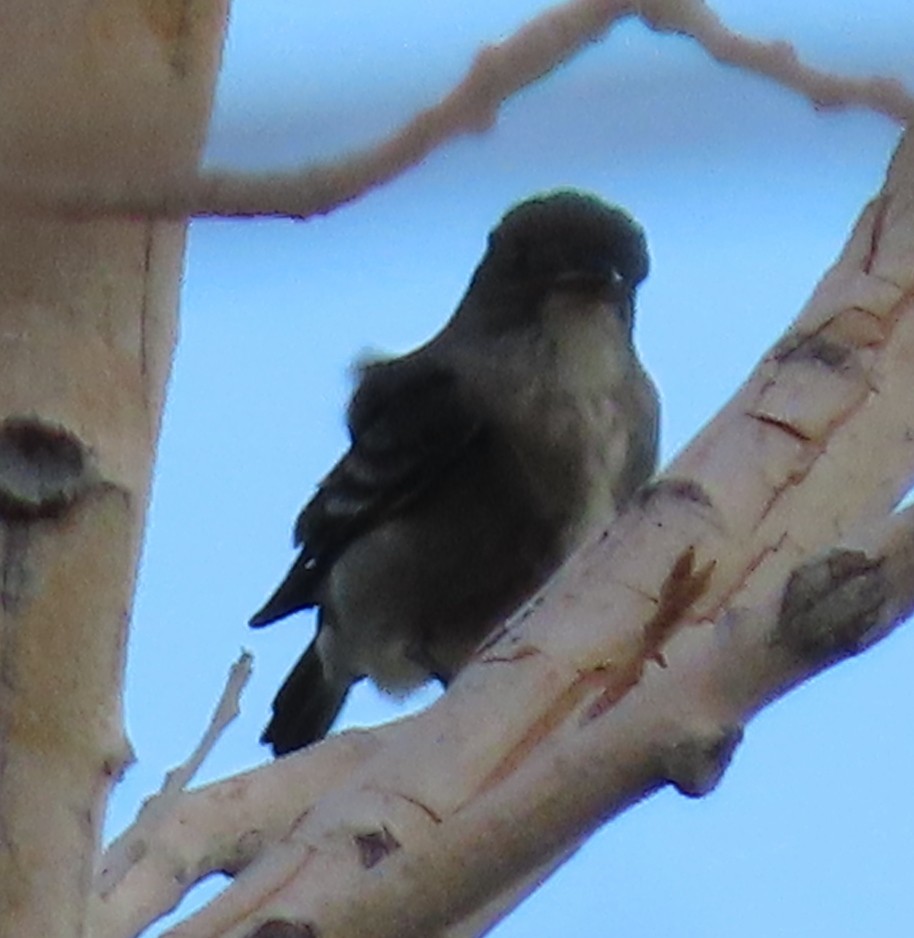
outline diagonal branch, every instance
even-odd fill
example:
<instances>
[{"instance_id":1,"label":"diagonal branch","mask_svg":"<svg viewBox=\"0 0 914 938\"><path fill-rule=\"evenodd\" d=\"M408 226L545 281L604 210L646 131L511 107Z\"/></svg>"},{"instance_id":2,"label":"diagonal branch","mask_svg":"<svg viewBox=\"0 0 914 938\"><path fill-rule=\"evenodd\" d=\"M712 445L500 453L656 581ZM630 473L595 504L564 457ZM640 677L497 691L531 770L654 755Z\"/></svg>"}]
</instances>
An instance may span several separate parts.
<instances>
[{"instance_id":1,"label":"diagonal branch","mask_svg":"<svg viewBox=\"0 0 914 938\"><path fill-rule=\"evenodd\" d=\"M846 249L783 339L770 351L737 394L636 506L568 564L533 605L517 614L429 711L376 733L341 737L257 771L263 781L283 775L288 784L255 807L257 844L244 854L245 866L225 894L181 926L181 938L241 938L281 919L324 936L429 935L447 920L456 936L490 923L545 870L568 855L594 827L668 782L694 796L715 786L749 719L764 705L825 666L881 637L912 607L913 513L891 514L914 475L914 401L910 393L910 363L914 358L914 136L900 144L881 192L862 214ZM315 785L313 773L351 740L377 739L332 780ZM102 926L139 895L126 889L135 876L110 893L98 915L100 937L126 934ZM154 873L141 895L149 909L169 858L152 855L135 869ZM197 856L220 844L204 834ZM241 822L231 835L242 842Z\"/></svg>"}]
</instances>

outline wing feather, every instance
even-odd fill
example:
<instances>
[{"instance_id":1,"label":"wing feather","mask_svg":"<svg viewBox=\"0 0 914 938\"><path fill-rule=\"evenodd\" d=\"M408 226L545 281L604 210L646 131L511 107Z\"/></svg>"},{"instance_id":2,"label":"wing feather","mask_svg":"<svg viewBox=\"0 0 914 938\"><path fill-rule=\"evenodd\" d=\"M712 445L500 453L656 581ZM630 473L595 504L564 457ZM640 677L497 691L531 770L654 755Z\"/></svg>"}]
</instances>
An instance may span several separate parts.
<instances>
[{"instance_id":1,"label":"wing feather","mask_svg":"<svg viewBox=\"0 0 914 938\"><path fill-rule=\"evenodd\" d=\"M363 369L361 380L349 409L348 421L351 440L349 449L319 485L317 491L299 515L295 527L295 543L302 551L281 585L250 623L263 626L292 612L318 604L320 584L333 561L357 538L427 493L439 478L472 447L483 429L482 415L468 404L455 371L443 364L409 356L398 360L374 363Z\"/></svg>"}]
</instances>

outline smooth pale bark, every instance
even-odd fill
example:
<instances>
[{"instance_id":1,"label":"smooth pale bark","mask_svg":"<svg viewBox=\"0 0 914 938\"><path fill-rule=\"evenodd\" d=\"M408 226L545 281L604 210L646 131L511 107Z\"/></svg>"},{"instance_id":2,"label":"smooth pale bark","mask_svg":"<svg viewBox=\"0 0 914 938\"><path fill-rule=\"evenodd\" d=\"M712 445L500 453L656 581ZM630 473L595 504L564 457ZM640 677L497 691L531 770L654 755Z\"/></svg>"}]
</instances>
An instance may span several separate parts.
<instances>
[{"instance_id":1,"label":"smooth pale bark","mask_svg":"<svg viewBox=\"0 0 914 938\"><path fill-rule=\"evenodd\" d=\"M914 606L914 511L891 514L914 474L914 408L909 364L914 360L914 135L904 136L879 194L864 210L844 251L794 323L725 408L671 466L645 498L569 563L538 598L485 647L439 702L422 714L370 733L343 734L297 755L177 799L170 816L136 826L109 859L116 868L94 910L99 937L126 935L123 925L167 908L193 880L219 868L239 876L225 893L174 931L175 938L334 936L472 935L492 923L601 823L666 783L697 796L716 785L749 719L767 703L828 665L860 650L889 631Z\"/></svg>"},{"instance_id":2,"label":"smooth pale bark","mask_svg":"<svg viewBox=\"0 0 914 938\"><path fill-rule=\"evenodd\" d=\"M67 218L0 205L0 934L52 938L83 935L106 797L131 753L120 722L124 647L160 418L176 333L176 310L185 239L185 223ZM192 171L199 159L210 110L226 15L226 0L6 0L0 9L0 174L26 188L97 180L159 178Z\"/></svg>"}]
</instances>

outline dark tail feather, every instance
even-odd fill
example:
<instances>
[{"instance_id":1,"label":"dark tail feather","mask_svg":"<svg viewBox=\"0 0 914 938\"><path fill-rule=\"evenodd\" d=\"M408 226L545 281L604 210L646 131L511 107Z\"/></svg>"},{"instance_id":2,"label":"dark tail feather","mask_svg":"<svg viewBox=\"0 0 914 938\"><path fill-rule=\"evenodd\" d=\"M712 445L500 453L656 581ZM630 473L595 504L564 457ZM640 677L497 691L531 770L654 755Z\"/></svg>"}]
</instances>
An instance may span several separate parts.
<instances>
[{"instance_id":1,"label":"dark tail feather","mask_svg":"<svg viewBox=\"0 0 914 938\"><path fill-rule=\"evenodd\" d=\"M316 642L312 642L283 683L273 702L273 716L261 737L262 743L271 745L276 756L304 747L324 737L342 707L350 686L349 682L331 683L325 676Z\"/></svg>"},{"instance_id":2,"label":"dark tail feather","mask_svg":"<svg viewBox=\"0 0 914 938\"><path fill-rule=\"evenodd\" d=\"M299 610L309 608L316 604L315 593L319 578L317 569L303 552L296 560L279 586L265 604L248 622L251 627L262 627Z\"/></svg>"}]
</instances>

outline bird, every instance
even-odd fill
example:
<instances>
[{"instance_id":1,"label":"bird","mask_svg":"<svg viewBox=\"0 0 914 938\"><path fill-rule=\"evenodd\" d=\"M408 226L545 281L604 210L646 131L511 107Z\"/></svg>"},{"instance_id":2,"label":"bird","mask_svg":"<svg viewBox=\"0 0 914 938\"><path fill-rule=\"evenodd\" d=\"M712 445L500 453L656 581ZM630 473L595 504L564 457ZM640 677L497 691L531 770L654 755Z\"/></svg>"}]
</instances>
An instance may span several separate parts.
<instances>
[{"instance_id":1,"label":"bird","mask_svg":"<svg viewBox=\"0 0 914 938\"><path fill-rule=\"evenodd\" d=\"M271 718L261 738L280 757L326 736L354 683L370 677L380 689L399 696L435 678L446 688L492 630L528 600L597 526L609 524L654 472L658 447L659 397L632 344L636 294L650 267L645 232L630 214L589 192L565 188L533 196L511 208L488 235L486 249L453 315L434 337L406 355L362 361L347 412L349 446L302 509L293 528L297 556L280 585L249 623L258 628L302 610L317 608L317 633L274 697Z\"/></svg>"}]
</instances>

